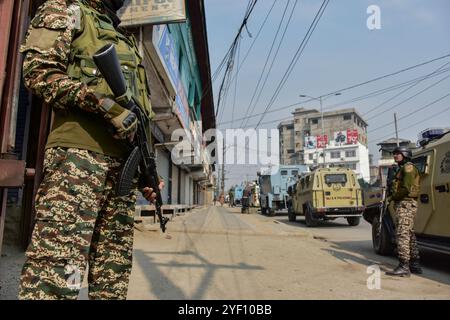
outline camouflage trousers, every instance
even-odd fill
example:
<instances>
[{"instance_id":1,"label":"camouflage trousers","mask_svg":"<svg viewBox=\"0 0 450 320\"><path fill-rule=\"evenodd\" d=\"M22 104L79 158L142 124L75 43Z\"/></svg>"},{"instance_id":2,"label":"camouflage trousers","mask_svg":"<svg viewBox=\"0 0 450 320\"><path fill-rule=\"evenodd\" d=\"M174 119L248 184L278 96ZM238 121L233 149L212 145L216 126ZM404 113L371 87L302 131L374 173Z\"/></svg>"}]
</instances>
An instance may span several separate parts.
<instances>
[{"instance_id":1,"label":"camouflage trousers","mask_svg":"<svg viewBox=\"0 0 450 320\"><path fill-rule=\"evenodd\" d=\"M35 198L36 221L30 244L26 252L27 259L23 267L20 282L19 299L76 299L88 265L89 299L126 299L129 279L132 265L133 227L136 192L132 191L130 195L122 197L115 196L114 188L119 172L121 163L114 158L84 150L72 148L51 148L46 150L44 164L44 177Z\"/></svg>"},{"instance_id":2,"label":"camouflage trousers","mask_svg":"<svg viewBox=\"0 0 450 320\"><path fill-rule=\"evenodd\" d=\"M419 251L417 246L416 239L414 231L414 219L416 215L417 211L417 200L403 200L395 203L395 207L396 211L397 223L397 228L396 232L397 242L398 257L401 262L408 263L413 260L419 259Z\"/></svg>"}]
</instances>

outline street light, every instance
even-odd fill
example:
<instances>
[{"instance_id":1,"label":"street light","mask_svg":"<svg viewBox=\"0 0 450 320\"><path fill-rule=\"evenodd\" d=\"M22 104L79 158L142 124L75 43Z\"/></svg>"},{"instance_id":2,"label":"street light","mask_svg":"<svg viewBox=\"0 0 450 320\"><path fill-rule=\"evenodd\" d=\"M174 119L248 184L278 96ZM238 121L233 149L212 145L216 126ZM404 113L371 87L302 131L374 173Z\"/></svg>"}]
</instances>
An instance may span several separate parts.
<instances>
[{"instance_id":1,"label":"street light","mask_svg":"<svg viewBox=\"0 0 450 320\"><path fill-rule=\"evenodd\" d=\"M322 132L322 137L324 137L323 110L323 100L325 100L333 96L338 96L342 94L339 92L337 92L337 93L319 96L320 97L314 97L307 95L302 94L298 96L304 98L309 98L314 100L318 100L320 103L321 122ZM325 150L323 150L323 165L325 168ZM325 98L325 99L322 98L326 97ZM319 162L320 161L316 162L319 163Z\"/></svg>"}]
</instances>

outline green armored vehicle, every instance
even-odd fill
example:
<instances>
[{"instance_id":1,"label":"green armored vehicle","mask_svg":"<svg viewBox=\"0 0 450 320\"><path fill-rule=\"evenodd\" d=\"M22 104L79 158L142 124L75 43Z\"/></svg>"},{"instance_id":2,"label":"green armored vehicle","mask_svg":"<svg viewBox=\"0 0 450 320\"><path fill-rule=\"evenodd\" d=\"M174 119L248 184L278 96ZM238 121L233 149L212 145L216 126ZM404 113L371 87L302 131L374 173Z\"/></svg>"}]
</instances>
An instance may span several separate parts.
<instances>
[{"instance_id":1,"label":"green armored vehicle","mask_svg":"<svg viewBox=\"0 0 450 320\"><path fill-rule=\"evenodd\" d=\"M421 146L418 150L413 151L412 161L420 172L421 178L421 183L418 200L418 209L414 227L418 244L421 248L426 248L441 252L450 253L450 131L427 140L422 141ZM381 216L383 204L374 197L375 201L371 203L367 202L367 208L363 215L365 220L372 224L372 239L375 252L384 255L391 254L396 247L395 226L396 219L393 203L386 205L386 209ZM393 176L395 168L392 168L387 176Z\"/></svg>"},{"instance_id":2,"label":"green armored vehicle","mask_svg":"<svg viewBox=\"0 0 450 320\"><path fill-rule=\"evenodd\" d=\"M288 213L289 221L295 221L297 216L305 216L306 225L310 227L317 226L320 221L333 220L337 218L346 218L350 226L357 226L360 222L360 218L364 210L362 198L362 192L355 173L351 170L346 168L322 168L302 176L294 186L289 188L290 199L288 205Z\"/></svg>"}]
</instances>

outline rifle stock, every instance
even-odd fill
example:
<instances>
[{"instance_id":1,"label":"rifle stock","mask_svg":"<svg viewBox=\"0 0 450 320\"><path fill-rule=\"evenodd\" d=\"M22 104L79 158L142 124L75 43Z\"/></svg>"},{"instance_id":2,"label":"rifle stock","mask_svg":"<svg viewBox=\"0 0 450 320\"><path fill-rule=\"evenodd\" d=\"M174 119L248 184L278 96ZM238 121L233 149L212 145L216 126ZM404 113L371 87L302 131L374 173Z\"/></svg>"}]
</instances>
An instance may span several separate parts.
<instances>
[{"instance_id":1,"label":"rifle stock","mask_svg":"<svg viewBox=\"0 0 450 320\"><path fill-rule=\"evenodd\" d=\"M133 180L138 169L141 168L141 173L145 186L151 187L156 194L155 207L160 223L161 230L165 232L166 228L165 226L169 219L162 216L162 199L159 187L159 180L156 167L155 156L147 135L148 121L141 108L135 99L131 98L125 107L136 114L138 121L138 128L135 139L132 143L132 150L124 165L119 177L116 188L116 195L121 196L128 195L131 191L133 184ZM112 43L100 49L93 57L95 63L111 89L115 97L117 98L126 96L128 92L125 80L115 48Z\"/></svg>"}]
</instances>

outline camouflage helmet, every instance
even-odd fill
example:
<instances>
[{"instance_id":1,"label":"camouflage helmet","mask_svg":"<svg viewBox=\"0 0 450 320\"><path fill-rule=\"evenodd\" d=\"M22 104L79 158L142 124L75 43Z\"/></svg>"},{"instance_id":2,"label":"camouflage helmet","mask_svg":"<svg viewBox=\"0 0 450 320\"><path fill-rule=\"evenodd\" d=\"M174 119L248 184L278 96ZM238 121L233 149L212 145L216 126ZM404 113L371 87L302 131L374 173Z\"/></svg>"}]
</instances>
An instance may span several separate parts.
<instances>
[{"instance_id":1,"label":"camouflage helmet","mask_svg":"<svg viewBox=\"0 0 450 320\"><path fill-rule=\"evenodd\" d=\"M393 155L398 154L402 154L405 159L411 159L412 157L412 153L411 149L405 146L399 146L395 148L393 152Z\"/></svg>"}]
</instances>

